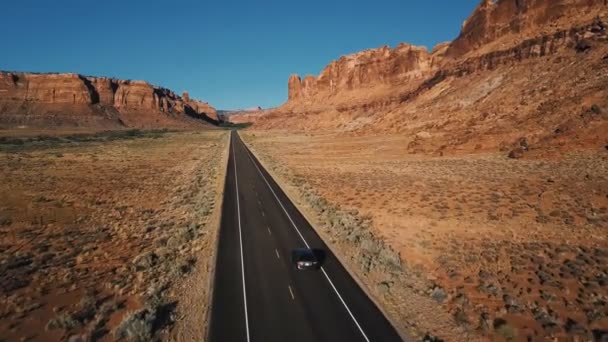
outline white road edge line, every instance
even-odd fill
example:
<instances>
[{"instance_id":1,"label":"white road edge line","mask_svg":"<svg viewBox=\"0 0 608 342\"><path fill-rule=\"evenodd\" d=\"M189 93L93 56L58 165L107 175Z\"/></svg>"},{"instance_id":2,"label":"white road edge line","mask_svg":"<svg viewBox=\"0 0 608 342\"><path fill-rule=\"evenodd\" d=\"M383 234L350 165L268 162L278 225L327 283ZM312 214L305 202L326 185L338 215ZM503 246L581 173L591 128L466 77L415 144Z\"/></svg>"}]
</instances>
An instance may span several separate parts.
<instances>
[{"instance_id":1,"label":"white road edge line","mask_svg":"<svg viewBox=\"0 0 608 342\"><path fill-rule=\"evenodd\" d=\"M272 188L266 178L261 171L253 159L250 151L246 148L247 153L249 158L252 162L264 180L266 184L273 194L275 198L287 216L289 220L306 246L310 248L307 242L302 235L297 226ZM322 266L321 268L322 272L346 309L352 319L367 342L371 342L367 336L342 297L326 272Z\"/></svg>"},{"instance_id":2,"label":"white road edge line","mask_svg":"<svg viewBox=\"0 0 608 342\"><path fill-rule=\"evenodd\" d=\"M295 297L294 294L290 285L288 285L289 291L291 295L293 301L294 299L295 301Z\"/></svg>"},{"instance_id":3,"label":"white road edge line","mask_svg":"<svg viewBox=\"0 0 608 342\"><path fill-rule=\"evenodd\" d=\"M239 233L241 264L242 282L243 288L243 292L244 308L246 328L247 340L249 342L250 340L249 328L248 315L247 304L246 289L244 267L243 248L242 235L241 222L240 209L237 172L235 152L234 148L234 144L232 144L233 159L234 163L235 178L236 194L237 212Z\"/></svg>"}]
</instances>

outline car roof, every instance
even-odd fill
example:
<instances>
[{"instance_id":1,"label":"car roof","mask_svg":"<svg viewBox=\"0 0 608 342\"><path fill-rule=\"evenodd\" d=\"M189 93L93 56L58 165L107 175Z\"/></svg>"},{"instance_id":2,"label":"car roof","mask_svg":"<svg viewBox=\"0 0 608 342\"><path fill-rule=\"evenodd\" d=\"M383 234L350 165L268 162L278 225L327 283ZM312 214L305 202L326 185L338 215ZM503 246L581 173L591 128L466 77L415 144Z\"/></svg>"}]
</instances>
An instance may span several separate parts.
<instances>
[{"instance_id":1,"label":"car roof","mask_svg":"<svg viewBox=\"0 0 608 342\"><path fill-rule=\"evenodd\" d=\"M292 251L299 254L314 254L312 249L308 248L297 248Z\"/></svg>"}]
</instances>

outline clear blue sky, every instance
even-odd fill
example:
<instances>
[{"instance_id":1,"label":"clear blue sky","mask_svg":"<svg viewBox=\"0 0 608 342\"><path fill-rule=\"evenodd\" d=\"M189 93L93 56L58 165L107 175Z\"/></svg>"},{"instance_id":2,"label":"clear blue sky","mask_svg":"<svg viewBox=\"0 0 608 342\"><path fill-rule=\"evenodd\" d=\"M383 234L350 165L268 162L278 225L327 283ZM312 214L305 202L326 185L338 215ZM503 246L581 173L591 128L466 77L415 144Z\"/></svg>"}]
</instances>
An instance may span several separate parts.
<instances>
[{"instance_id":1,"label":"clear blue sky","mask_svg":"<svg viewBox=\"0 0 608 342\"><path fill-rule=\"evenodd\" d=\"M458 35L461 24L481 0L435 0L431 1L393 0L360 1L356 0L296 0L258 1L232 0L202 1L68 0L10 0L2 2L0 26L2 51L0 55L0 70L47 72L75 72L87 75L146 80L178 92L189 91L192 97L208 101L218 109L248 108L259 105L265 108L279 105L287 99L287 78L292 73L317 75L326 64L342 55L365 49L404 42L431 47L439 42L451 40Z\"/></svg>"}]
</instances>

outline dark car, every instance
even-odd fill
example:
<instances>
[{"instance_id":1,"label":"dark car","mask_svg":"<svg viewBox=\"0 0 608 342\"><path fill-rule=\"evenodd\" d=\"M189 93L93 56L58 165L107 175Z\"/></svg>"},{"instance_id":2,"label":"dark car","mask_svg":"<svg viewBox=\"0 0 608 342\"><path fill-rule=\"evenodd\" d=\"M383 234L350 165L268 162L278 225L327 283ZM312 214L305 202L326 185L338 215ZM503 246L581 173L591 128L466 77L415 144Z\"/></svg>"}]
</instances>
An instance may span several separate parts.
<instances>
[{"instance_id":1,"label":"dark car","mask_svg":"<svg viewBox=\"0 0 608 342\"><path fill-rule=\"evenodd\" d=\"M296 268L296 269L301 270L310 270L319 269L320 265L319 261L313 249L305 248L299 248L292 251L292 262Z\"/></svg>"}]
</instances>

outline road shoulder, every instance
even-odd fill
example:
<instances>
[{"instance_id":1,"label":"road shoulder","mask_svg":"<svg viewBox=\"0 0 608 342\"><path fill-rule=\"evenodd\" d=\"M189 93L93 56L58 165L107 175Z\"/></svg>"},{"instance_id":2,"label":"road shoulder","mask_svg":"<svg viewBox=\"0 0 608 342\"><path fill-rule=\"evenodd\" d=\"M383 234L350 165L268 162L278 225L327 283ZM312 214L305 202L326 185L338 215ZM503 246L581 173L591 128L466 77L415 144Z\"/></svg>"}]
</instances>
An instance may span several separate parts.
<instances>
[{"instance_id":1,"label":"road shoulder","mask_svg":"<svg viewBox=\"0 0 608 342\"><path fill-rule=\"evenodd\" d=\"M230 135L227 131L219 165L215 201L215 207L209 220L207 235L204 239L203 245L198 255L198 262L193 274L184 281L177 292L177 296L180 300L176 317L175 327L172 331L169 338L170 341L206 341L212 300L216 261L224 193L230 147Z\"/></svg>"}]
</instances>

